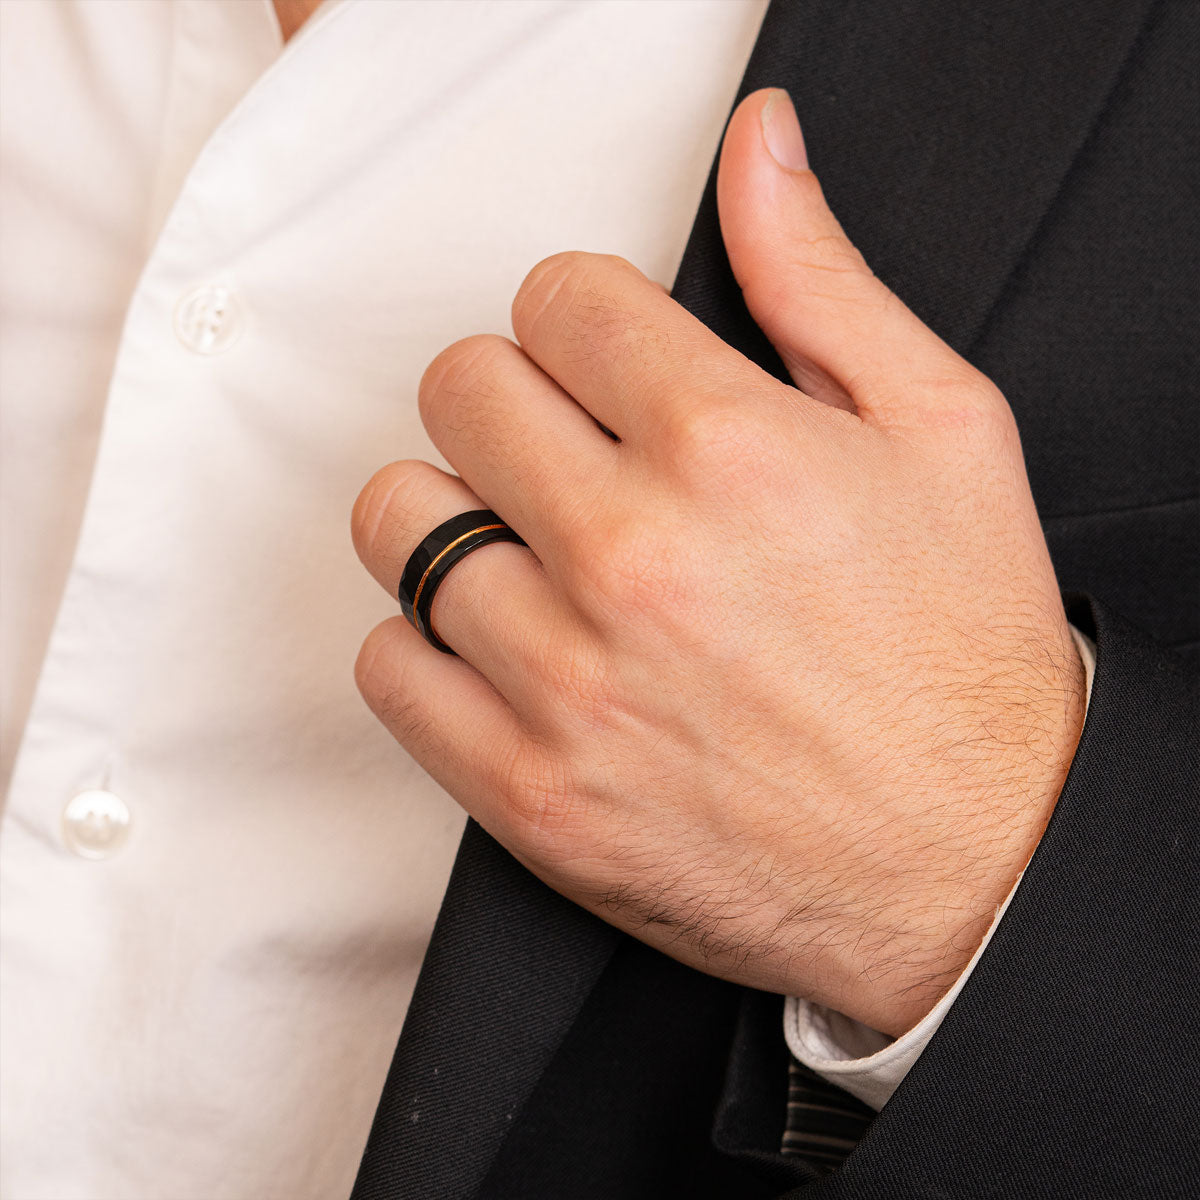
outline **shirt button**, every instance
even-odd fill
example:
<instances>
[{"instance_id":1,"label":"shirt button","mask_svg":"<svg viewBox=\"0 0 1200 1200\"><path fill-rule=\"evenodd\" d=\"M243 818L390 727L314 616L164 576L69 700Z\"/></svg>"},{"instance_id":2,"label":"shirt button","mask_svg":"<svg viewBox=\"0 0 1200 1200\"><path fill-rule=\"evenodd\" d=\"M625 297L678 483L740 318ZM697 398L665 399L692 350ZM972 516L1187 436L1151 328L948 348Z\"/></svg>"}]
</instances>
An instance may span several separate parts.
<instances>
[{"instance_id":1,"label":"shirt button","mask_svg":"<svg viewBox=\"0 0 1200 1200\"><path fill-rule=\"evenodd\" d=\"M243 323L241 309L234 292L224 285L202 285L185 294L177 303L174 315L174 329L179 339L185 347L199 354L216 354L228 349L240 335Z\"/></svg>"},{"instance_id":2,"label":"shirt button","mask_svg":"<svg viewBox=\"0 0 1200 1200\"><path fill-rule=\"evenodd\" d=\"M131 819L130 811L124 801L112 792L101 790L86 790L74 796L65 807L62 820L64 841L69 849L79 856L90 859L101 859L110 856L123 844L128 835Z\"/></svg>"}]
</instances>

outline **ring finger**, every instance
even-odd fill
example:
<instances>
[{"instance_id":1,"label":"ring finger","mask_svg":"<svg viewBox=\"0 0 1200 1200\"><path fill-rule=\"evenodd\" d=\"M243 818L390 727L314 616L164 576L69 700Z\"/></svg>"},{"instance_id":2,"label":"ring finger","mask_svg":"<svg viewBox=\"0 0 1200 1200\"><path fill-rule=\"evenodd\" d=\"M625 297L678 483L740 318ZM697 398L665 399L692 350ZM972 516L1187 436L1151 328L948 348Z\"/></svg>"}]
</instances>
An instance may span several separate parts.
<instances>
[{"instance_id":1,"label":"ring finger","mask_svg":"<svg viewBox=\"0 0 1200 1200\"><path fill-rule=\"evenodd\" d=\"M537 716L537 683L550 656L567 656L582 637L582 630L554 589L538 559L527 546L501 541L484 545L458 560L444 577L433 599L429 620L437 636L488 679L522 717L534 721ZM462 480L422 460L403 460L384 467L368 482L355 504L352 520L354 543L364 566L393 597L410 555L434 528L460 513L487 507Z\"/></svg>"}]
</instances>

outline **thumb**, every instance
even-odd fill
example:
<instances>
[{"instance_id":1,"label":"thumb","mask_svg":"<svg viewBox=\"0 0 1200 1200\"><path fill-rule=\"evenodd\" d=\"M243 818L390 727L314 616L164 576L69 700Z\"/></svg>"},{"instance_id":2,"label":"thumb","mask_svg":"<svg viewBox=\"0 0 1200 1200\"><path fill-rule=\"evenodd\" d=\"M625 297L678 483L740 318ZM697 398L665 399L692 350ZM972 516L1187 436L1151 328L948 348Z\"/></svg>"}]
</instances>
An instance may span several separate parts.
<instances>
[{"instance_id":1,"label":"thumb","mask_svg":"<svg viewBox=\"0 0 1200 1200\"><path fill-rule=\"evenodd\" d=\"M829 208L816 177L808 167L805 145L791 100L783 89L763 89L746 97L730 119L722 147L717 184L718 212L727 253L751 316L773 344L798 387L817 400L853 410L878 424L909 424L944 387L927 388L921 384L978 373L945 344L874 275Z\"/></svg>"}]
</instances>

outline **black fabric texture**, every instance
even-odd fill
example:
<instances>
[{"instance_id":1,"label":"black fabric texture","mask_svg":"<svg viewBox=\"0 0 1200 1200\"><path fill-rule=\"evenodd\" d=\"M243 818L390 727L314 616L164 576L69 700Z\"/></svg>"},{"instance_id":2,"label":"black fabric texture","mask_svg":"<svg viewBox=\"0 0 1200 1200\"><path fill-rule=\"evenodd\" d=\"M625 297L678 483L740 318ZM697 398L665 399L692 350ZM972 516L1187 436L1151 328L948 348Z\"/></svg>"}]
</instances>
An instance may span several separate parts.
<instances>
[{"instance_id":1,"label":"black fabric texture","mask_svg":"<svg viewBox=\"0 0 1200 1200\"><path fill-rule=\"evenodd\" d=\"M1002 387L1017 416L1035 497L1073 620L1098 640L1097 672L1086 727L1061 798L1009 912L939 1032L843 1166L824 1177L779 1152L788 1083L780 998L736 987L683 968L560 899L470 822L354 1186L353 1200L663 1200L667 1198L1176 1197L1200 1195L1197 1105L1198 922L1197 649L1200 645L1200 399L1197 395L1197 92L1200 7L1187 0L995 0L963 6L942 0L772 0L737 98L766 85L787 87L796 103L811 157L833 209L879 275L933 328ZM705 191L672 294L724 338L783 379L783 366L748 316L723 251L712 176Z\"/></svg>"},{"instance_id":2,"label":"black fabric texture","mask_svg":"<svg viewBox=\"0 0 1200 1200\"><path fill-rule=\"evenodd\" d=\"M616 931L551 891L518 864L472 820L467 825L369 1139L353 1196L365 1198L388 1196L436 1197L473 1194L462 1189L478 1184L543 1069L606 964L619 937Z\"/></svg>"}]
</instances>

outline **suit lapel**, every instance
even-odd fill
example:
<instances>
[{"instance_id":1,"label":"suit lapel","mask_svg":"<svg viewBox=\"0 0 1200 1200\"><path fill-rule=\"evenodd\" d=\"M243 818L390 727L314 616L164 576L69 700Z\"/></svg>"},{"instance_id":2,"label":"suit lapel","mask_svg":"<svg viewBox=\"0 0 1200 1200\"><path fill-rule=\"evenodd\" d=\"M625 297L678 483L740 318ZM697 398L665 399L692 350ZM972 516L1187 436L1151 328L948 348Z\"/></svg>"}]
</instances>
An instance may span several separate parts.
<instances>
[{"instance_id":1,"label":"suit lapel","mask_svg":"<svg viewBox=\"0 0 1200 1200\"><path fill-rule=\"evenodd\" d=\"M468 822L388 1077L351 1200L395 1200L396 1196L431 1200L472 1195L486 1173L509 1126L545 1068L610 957L620 935L616 930L554 893L518 863L472 820Z\"/></svg>"},{"instance_id":2,"label":"suit lapel","mask_svg":"<svg viewBox=\"0 0 1200 1200\"><path fill-rule=\"evenodd\" d=\"M774 0L766 16L736 100L766 85L786 87L796 104L812 163L834 213L877 274L956 350L969 356L1006 284L1034 242L1037 230L1108 99L1144 22L1152 0L998 0L969 4L932 0ZM724 253L717 217L714 164L673 294L727 340L786 380L779 359L748 317Z\"/></svg>"},{"instance_id":3,"label":"suit lapel","mask_svg":"<svg viewBox=\"0 0 1200 1200\"><path fill-rule=\"evenodd\" d=\"M737 98L766 85L787 87L797 105L813 164L834 210L878 274L957 350L969 354L1097 119L1141 28L1150 0L1073 0L1052 4L999 0L974 6L911 0L870 3L841 0L772 0ZM352 1200L470 1197L477 1191L504 1137L624 935L567 902L535 879L473 822L469 822L364 1155ZM750 320L726 260L717 217L714 163L672 295L744 353L785 379L781 362ZM726 1095L723 1110L746 1104L746 1097Z\"/></svg>"}]
</instances>

